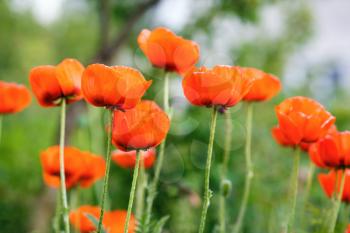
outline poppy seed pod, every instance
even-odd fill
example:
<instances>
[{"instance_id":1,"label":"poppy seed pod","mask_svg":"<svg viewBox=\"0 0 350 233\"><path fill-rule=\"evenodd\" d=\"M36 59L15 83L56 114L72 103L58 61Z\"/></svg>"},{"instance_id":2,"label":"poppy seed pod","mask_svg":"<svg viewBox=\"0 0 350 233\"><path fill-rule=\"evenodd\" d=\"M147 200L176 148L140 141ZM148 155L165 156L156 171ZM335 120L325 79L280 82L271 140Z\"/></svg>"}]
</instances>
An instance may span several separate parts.
<instances>
[{"instance_id":1,"label":"poppy seed pod","mask_svg":"<svg viewBox=\"0 0 350 233\"><path fill-rule=\"evenodd\" d=\"M81 90L81 78L84 68L82 64L78 61L74 59L64 59L61 63L56 66L38 66L31 69L29 76L30 83L34 94L36 97L40 105L44 107L49 107L56 106L60 105L63 99L66 99L67 103L72 103L82 99L83 98Z\"/></svg>"},{"instance_id":2,"label":"poppy seed pod","mask_svg":"<svg viewBox=\"0 0 350 233\"><path fill-rule=\"evenodd\" d=\"M126 152L121 150L117 150L113 152L112 153L112 160L119 166L123 168L134 168L136 164L136 154L137 152L135 150ZM140 151L141 155L141 161L143 161L143 167L147 169L152 167L156 159L156 150L153 148L148 149L150 150L144 151Z\"/></svg>"},{"instance_id":3,"label":"poppy seed pod","mask_svg":"<svg viewBox=\"0 0 350 233\"><path fill-rule=\"evenodd\" d=\"M243 68L243 75L249 78L253 79L253 83L249 91L243 98L244 101L252 102L255 101L265 101L269 100L278 94L282 88L281 83L276 77L270 74L264 72L260 70L253 68Z\"/></svg>"},{"instance_id":4,"label":"poppy seed pod","mask_svg":"<svg viewBox=\"0 0 350 233\"><path fill-rule=\"evenodd\" d=\"M196 64L199 58L199 46L194 42L190 40L187 40L174 34L173 32L166 28L160 27L151 31L147 29L142 30L138 37L138 43L141 49L148 59L154 66L159 68L163 68L168 71L175 71L181 74L184 74Z\"/></svg>"},{"instance_id":5,"label":"poppy seed pod","mask_svg":"<svg viewBox=\"0 0 350 233\"><path fill-rule=\"evenodd\" d=\"M0 81L0 115L3 114L9 114L16 113L21 111L29 105L31 101L31 97L29 92L27 88L23 85L18 84L14 83L10 83L2 81Z\"/></svg>"},{"instance_id":6,"label":"poppy seed pod","mask_svg":"<svg viewBox=\"0 0 350 233\"><path fill-rule=\"evenodd\" d=\"M203 67L188 72L182 82L184 94L190 103L197 106L204 106L208 107L215 106L221 106L225 108L234 106L247 94L251 87L253 80L244 76L241 67L225 66L220 65L210 69Z\"/></svg>"},{"instance_id":7,"label":"poppy seed pod","mask_svg":"<svg viewBox=\"0 0 350 233\"><path fill-rule=\"evenodd\" d=\"M82 90L86 101L95 106L99 107L103 107L121 110L125 110L133 108L139 103L142 97L153 81L146 81L141 73L137 70L130 67L122 66L114 66L110 67L102 64L92 64L86 68L83 74L82 81Z\"/></svg>"},{"instance_id":8,"label":"poppy seed pod","mask_svg":"<svg viewBox=\"0 0 350 233\"><path fill-rule=\"evenodd\" d=\"M170 127L170 121L167 115L155 102L144 100L139 103L135 108L128 110L124 112L120 111L114 111L114 125L112 135L112 141L115 146L123 151L136 150L146 150L152 147L156 147L165 139Z\"/></svg>"},{"instance_id":9,"label":"poppy seed pod","mask_svg":"<svg viewBox=\"0 0 350 233\"><path fill-rule=\"evenodd\" d=\"M221 183L221 189L223 197L227 198L231 193L232 189L232 182L230 180L226 179L224 179Z\"/></svg>"},{"instance_id":10,"label":"poppy seed pod","mask_svg":"<svg viewBox=\"0 0 350 233\"><path fill-rule=\"evenodd\" d=\"M326 135L329 130L333 125L335 121L335 117L330 114L321 104L307 97L298 96L289 98L280 103L275 109L279 124L278 126L272 129L272 133L277 142L285 146L296 146L301 144L299 143L313 143Z\"/></svg>"}]
</instances>

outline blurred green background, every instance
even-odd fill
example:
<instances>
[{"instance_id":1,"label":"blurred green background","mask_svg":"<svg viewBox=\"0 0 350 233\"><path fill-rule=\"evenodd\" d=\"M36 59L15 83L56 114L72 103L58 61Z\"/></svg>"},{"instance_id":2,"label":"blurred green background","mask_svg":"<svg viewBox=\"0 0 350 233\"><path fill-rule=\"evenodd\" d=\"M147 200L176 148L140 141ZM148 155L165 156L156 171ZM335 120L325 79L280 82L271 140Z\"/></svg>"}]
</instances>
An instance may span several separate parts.
<instances>
[{"instance_id":1,"label":"blurred green background","mask_svg":"<svg viewBox=\"0 0 350 233\"><path fill-rule=\"evenodd\" d=\"M0 0L0 79L28 84L28 73L32 67L44 64L56 64L66 57L78 58L85 66L95 61L112 65L128 65L140 69L147 79L153 79L153 84L145 97L161 103L163 72L152 67L138 48L136 40L138 34L143 28L168 27L177 33L198 42L201 48L201 58L200 65L231 64L256 67L279 76L284 85L283 93L269 102L254 105L253 142L254 172L253 185L242 232L280 232L287 210L287 195L292 163L291 150L279 147L271 138L270 129L276 122L273 107L285 98L294 95L304 95L318 99L336 116L338 129L344 130L350 128L349 87L349 60L348 45L350 30L347 26L349 2L337 0L327 2L319 0L308 1L304 0L142 0ZM4 116L3 121L3 134L0 146L0 233L51 232L51 218L55 209L55 190L50 189L43 184L39 159L40 151L58 142L59 112L57 108L41 108L34 99L31 106L20 114ZM210 115L209 109L190 106L182 95L181 78L174 73L171 78L171 102L175 111L167 146L159 191L154 210L154 218L171 215L163 232L182 233L197 232L199 220ZM67 144L104 155L105 139L103 127L106 116L101 109L93 108L82 103L69 105L68 116ZM228 218L231 227L236 217L243 192L245 165L244 157L245 123L246 105L240 104L232 109L233 135L229 169L229 177L233 185L233 191L227 200ZM303 155L301 168L297 232L321 232L324 214L330 206L315 177L310 201L304 211L302 203L309 163L308 155ZM215 143L211 186L214 193L207 221L207 232L215 232L217 227L220 172L225 132L224 117L219 115ZM112 209L126 209L131 180L131 172L112 165L110 196ZM98 204L92 190L79 190L78 204ZM342 232L349 219L344 207L336 232ZM95 188L99 191L100 183Z\"/></svg>"}]
</instances>

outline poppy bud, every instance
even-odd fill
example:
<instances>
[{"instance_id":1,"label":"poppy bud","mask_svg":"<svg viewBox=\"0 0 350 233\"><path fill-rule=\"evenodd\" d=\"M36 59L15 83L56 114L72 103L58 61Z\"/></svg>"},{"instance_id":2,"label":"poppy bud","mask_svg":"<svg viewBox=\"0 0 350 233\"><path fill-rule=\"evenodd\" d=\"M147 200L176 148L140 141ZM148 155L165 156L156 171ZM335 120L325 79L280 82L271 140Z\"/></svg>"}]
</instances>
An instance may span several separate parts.
<instances>
[{"instance_id":1,"label":"poppy bud","mask_svg":"<svg viewBox=\"0 0 350 233\"><path fill-rule=\"evenodd\" d=\"M226 198L231 194L232 188L232 184L230 180L226 179L224 179L221 183L221 194L224 195L222 196Z\"/></svg>"}]
</instances>

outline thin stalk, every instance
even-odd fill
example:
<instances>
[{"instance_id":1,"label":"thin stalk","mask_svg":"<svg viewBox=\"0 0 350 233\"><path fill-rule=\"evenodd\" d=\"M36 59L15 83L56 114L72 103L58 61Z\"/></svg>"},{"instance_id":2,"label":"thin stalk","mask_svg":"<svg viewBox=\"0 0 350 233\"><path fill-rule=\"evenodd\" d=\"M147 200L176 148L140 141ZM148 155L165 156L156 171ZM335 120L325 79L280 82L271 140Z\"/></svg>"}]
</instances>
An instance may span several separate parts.
<instances>
[{"instance_id":1,"label":"thin stalk","mask_svg":"<svg viewBox=\"0 0 350 233\"><path fill-rule=\"evenodd\" d=\"M229 156L231 151L232 131L232 124L231 113L229 109L224 113L225 119L225 144L223 160L222 164L221 181L222 182L226 179L227 173L227 169L229 158ZM225 198L224 194L222 189L221 192L219 210L219 217L220 231L221 233L225 233L226 231L226 213L225 202L226 196Z\"/></svg>"},{"instance_id":2,"label":"thin stalk","mask_svg":"<svg viewBox=\"0 0 350 233\"><path fill-rule=\"evenodd\" d=\"M153 204L157 194L157 187L161 170L163 163L164 159L164 155L166 142L166 137L162 143L161 142L159 154L157 158L153 180L152 180L148 189L146 204L145 223L145 233L149 233L149 227L151 219L151 214L153 206ZM170 111L169 102L169 74L167 71L164 78L164 87L163 85L164 90L163 101L163 105L165 112L169 115Z\"/></svg>"},{"instance_id":3,"label":"thin stalk","mask_svg":"<svg viewBox=\"0 0 350 233\"><path fill-rule=\"evenodd\" d=\"M308 201L312 185L314 176L315 168L315 166L313 162L310 162L308 175L307 180L305 192L304 203L304 210L306 206Z\"/></svg>"},{"instance_id":4,"label":"thin stalk","mask_svg":"<svg viewBox=\"0 0 350 233\"><path fill-rule=\"evenodd\" d=\"M253 172L253 164L251 156L251 147L252 135L253 105L250 103L248 103L247 108L247 130L246 143L245 150L246 170L245 185L243 197L239 213L235 225L233 232L235 233L239 233L242 225L245 213L249 198L250 194L251 186L251 181L253 177L254 173Z\"/></svg>"},{"instance_id":5,"label":"thin stalk","mask_svg":"<svg viewBox=\"0 0 350 233\"><path fill-rule=\"evenodd\" d=\"M1 144L2 132L2 123L3 119L1 118L3 118L0 114L0 142Z\"/></svg>"},{"instance_id":6,"label":"thin stalk","mask_svg":"<svg viewBox=\"0 0 350 233\"><path fill-rule=\"evenodd\" d=\"M61 196L61 200L63 215L63 219L65 230L66 233L70 233L69 219L68 214L69 211L68 206L67 196L66 185L65 176L64 157L65 137L66 106L66 101L64 98L61 105L61 109L60 136L60 148L59 152L60 164L60 180Z\"/></svg>"},{"instance_id":7,"label":"thin stalk","mask_svg":"<svg viewBox=\"0 0 350 233\"><path fill-rule=\"evenodd\" d=\"M129 227L129 223L131 215L135 194L137 183L138 176L140 164L140 159L141 155L140 151L137 151L135 168L134 169L132 184L130 193L129 198L129 202L127 212L127 216L124 227L124 233L128 233Z\"/></svg>"},{"instance_id":8,"label":"thin stalk","mask_svg":"<svg viewBox=\"0 0 350 233\"><path fill-rule=\"evenodd\" d=\"M143 215L144 203L144 192L146 185L146 177L144 164L144 160L142 158L141 160L140 171L139 176L136 194L136 207L135 214L137 219L139 220L141 219Z\"/></svg>"},{"instance_id":9,"label":"thin stalk","mask_svg":"<svg viewBox=\"0 0 350 233\"><path fill-rule=\"evenodd\" d=\"M294 225L295 212L297 199L298 185L299 166L300 154L300 149L298 148L295 149L294 160L293 169L292 173L290 191L291 198L290 201L289 212L287 222L287 233L292 231L292 229Z\"/></svg>"},{"instance_id":10,"label":"thin stalk","mask_svg":"<svg viewBox=\"0 0 350 233\"><path fill-rule=\"evenodd\" d=\"M205 185L203 201L203 205L200 222L199 229L199 233L203 233L205 228L206 217L209 205L210 205L210 200L212 196L212 192L210 189L210 174L212 155L213 147L215 132L216 125L217 111L215 107L213 107L212 112L211 122L210 131L210 135L208 147L208 151L206 164L205 175Z\"/></svg>"},{"instance_id":11,"label":"thin stalk","mask_svg":"<svg viewBox=\"0 0 350 233\"><path fill-rule=\"evenodd\" d=\"M342 194L343 194L346 177L346 170L344 170L343 169L342 174L343 172L339 189L339 193L338 193L336 202L335 202L331 213L331 217L329 227L327 232L329 233L333 233L335 229L337 219L342 199Z\"/></svg>"},{"instance_id":12,"label":"thin stalk","mask_svg":"<svg viewBox=\"0 0 350 233\"><path fill-rule=\"evenodd\" d=\"M61 232L60 229L60 221L61 205L61 195L60 190L57 190L56 197L56 208L54 217L53 222L53 229L55 233L59 233Z\"/></svg>"},{"instance_id":13,"label":"thin stalk","mask_svg":"<svg viewBox=\"0 0 350 233\"><path fill-rule=\"evenodd\" d=\"M105 208L105 204L107 197L109 181L109 177L111 158L111 142L113 127L114 114L114 110L111 109L110 111L109 118L109 129L107 143L106 162L106 169L104 179L103 191L101 201L100 207L101 209L98 227L97 229L97 233L101 233L103 219Z\"/></svg>"}]
</instances>

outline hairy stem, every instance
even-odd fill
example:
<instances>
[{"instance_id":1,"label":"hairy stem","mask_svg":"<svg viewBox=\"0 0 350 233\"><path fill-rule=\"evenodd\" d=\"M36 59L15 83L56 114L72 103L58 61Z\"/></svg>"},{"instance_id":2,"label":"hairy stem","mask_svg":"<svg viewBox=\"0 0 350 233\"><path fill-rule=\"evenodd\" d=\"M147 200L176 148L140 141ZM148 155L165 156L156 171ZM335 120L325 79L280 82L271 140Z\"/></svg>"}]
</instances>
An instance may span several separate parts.
<instances>
[{"instance_id":1,"label":"hairy stem","mask_svg":"<svg viewBox=\"0 0 350 233\"><path fill-rule=\"evenodd\" d=\"M60 132L60 144L59 148L60 168L60 182L61 196L61 200L63 215L63 219L65 231L66 233L70 233L69 219L68 214L69 210L68 208L67 193L66 189L65 170L64 158L65 138L65 131L66 111L66 101L64 98L62 101L61 107L61 111Z\"/></svg>"},{"instance_id":2,"label":"hairy stem","mask_svg":"<svg viewBox=\"0 0 350 233\"><path fill-rule=\"evenodd\" d=\"M132 185L129 197L129 202L127 212L127 216L124 227L124 233L128 233L129 227L129 223L131 215L135 194L137 183L138 176L140 164L140 159L141 155L140 151L137 151L136 160L136 162L133 175Z\"/></svg>"},{"instance_id":3,"label":"hairy stem","mask_svg":"<svg viewBox=\"0 0 350 233\"><path fill-rule=\"evenodd\" d=\"M111 142L114 120L114 111L112 110L110 110L109 119L109 127L107 143L106 162L106 169L104 179L103 191L101 201L100 207L101 209L98 227L97 229L97 233L101 233L103 219L105 208L105 204L107 197L109 181L109 177L111 158Z\"/></svg>"},{"instance_id":4,"label":"hairy stem","mask_svg":"<svg viewBox=\"0 0 350 233\"><path fill-rule=\"evenodd\" d=\"M208 149L207 159L205 173L205 182L204 191L203 204L200 222L199 229L199 233L203 233L204 232L207 213L210 204L210 200L212 195L212 191L210 189L210 174L212 155L213 147L215 132L216 125L217 111L215 107L212 108L212 113L210 131L210 136L209 140Z\"/></svg>"},{"instance_id":5,"label":"hairy stem","mask_svg":"<svg viewBox=\"0 0 350 233\"><path fill-rule=\"evenodd\" d=\"M299 166L300 154L300 149L298 148L295 149L294 160L293 169L292 173L290 191L290 202L289 211L287 222L287 233L292 231L294 224L295 212L297 199L298 185Z\"/></svg>"},{"instance_id":6,"label":"hairy stem","mask_svg":"<svg viewBox=\"0 0 350 233\"><path fill-rule=\"evenodd\" d=\"M225 112L225 142L223 161L222 164L221 180L222 184L223 182L226 178L227 174L227 168L231 149L232 133L232 124L231 113L229 109ZM220 233L225 233L226 231L226 209L225 202L226 196L225 198L224 194L222 189L221 192L219 210Z\"/></svg>"},{"instance_id":7,"label":"hairy stem","mask_svg":"<svg viewBox=\"0 0 350 233\"><path fill-rule=\"evenodd\" d=\"M143 215L144 203L144 192L146 185L146 176L144 164L144 160L142 158L141 160L140 171L139 175L139 179L137 187L136 196L137 194L136 201L136 207L135 214L137 219L139 220L141 219Z\"/></svg>"},{"instance_id":8,"label":"hairy stem","mask_svg":"<svg viewBox=\"0 0 350 233\"><path fill-rule=\"evenodd\" d=\"M249 198L250 194L251 185L251 181L253 177L253 164L251 156L251 152L252 130L253 108L252 103L248 103L247 110L247 128L246 143L245 150L246 170L245 185L243 197L242 201L237 220L236 221L233 233L239 233L242 225L245 213Z\"/></svg>"}]
</instances>

